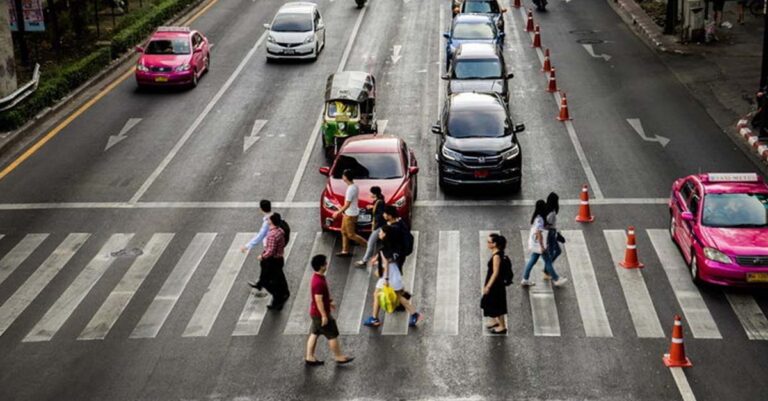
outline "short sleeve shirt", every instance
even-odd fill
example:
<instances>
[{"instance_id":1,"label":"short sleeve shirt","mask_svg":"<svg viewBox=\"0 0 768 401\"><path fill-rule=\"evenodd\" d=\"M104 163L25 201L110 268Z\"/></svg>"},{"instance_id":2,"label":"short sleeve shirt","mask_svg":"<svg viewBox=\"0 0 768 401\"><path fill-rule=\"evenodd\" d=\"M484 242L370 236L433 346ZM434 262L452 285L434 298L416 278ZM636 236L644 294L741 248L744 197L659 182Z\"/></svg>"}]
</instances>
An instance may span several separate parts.
<instances>
[{"instance_id":1,"label":"short sleeve shirt","mask_svg":"<svg viewBox=\"0 0 768 401\"><path fill-rule=\"evenodd\" d=\"M537 241L536 236L537 232L541 232L544 237L544 242L546 243L546 231L547 231L544 227L544 219L540 216L536 216L530 231L529 243L528 246L531 251L539 254L543 253L543 249L541 248L541 244Z\"/></svg>"},{"instance_id":2,"label":"short sleeve shirt","mask_svg":"<svg viewBox=\"0 0 768 401\"><path fill-rule=\"evenodd\" d=\"M350 206L345 210L344 214L351 217L355 217L359 215L360 211L359 209L358 202L359 190L356 184L352 183L354 184L349 185L346 191L345 201L350 202Z\"/></svg>"},{"instance_id":3,"label":"short sleeve shirt","mask_svg":"<svg viewBox=\"0 0 768 401\"><path fill-rule=\"evenodd\" d=\"M313 274L311 281L311 294L310 317L322 318L315 301L315 295L322 295L325 313L330 315L330 304L331 300L325 276L318 274Z\"/></svg>"}]
</instances>

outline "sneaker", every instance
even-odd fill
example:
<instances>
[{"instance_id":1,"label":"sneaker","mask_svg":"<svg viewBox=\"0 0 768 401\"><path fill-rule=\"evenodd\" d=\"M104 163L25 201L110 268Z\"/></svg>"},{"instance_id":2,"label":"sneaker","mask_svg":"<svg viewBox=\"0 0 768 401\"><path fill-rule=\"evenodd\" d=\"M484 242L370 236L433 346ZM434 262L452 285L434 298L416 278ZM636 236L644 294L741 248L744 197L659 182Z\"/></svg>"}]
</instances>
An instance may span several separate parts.
<instances>
[{"instance_id":1,"label":"sneaker","mask_svg":"<svg viewBox=\"0 0 768 401\"><path fill-rule=\"evenodd\" d=\"M364 325L368 327L376 327L380 326L381 323L379 319L375 317L371 316L363 322Z\"/></svg>"},{"instance_id":2,"label":"sneaker","mask_svg":"<svg viewBox=\"0 0 768 401\"><path fill-rule=\"evenodd\" d=\"M409 321L409 327L416 327L423 319L423 315L417 312L411 315Z\"/></svg>"},{"instance_id":3,"label":"sneaker","mask_svg":"<svg viewBox=\"0 0 768 401\"><path fill-rule=\"evenodd\" d=\"M544 274L543 272L543 280L551 280L551 276L545 272Z\"/></svg>"},{"instance_id":4,"label":"sneaker","mask_svg":"<svg viewBox=\"0 0 768 401\"><path fill-rule=\"evenodd\" d=\"M520 285L524 287L532 286L536 285L534 284L536 283L530 280L523 279L520 284Z\"/></svg>"},{"instance_id":5,"label":"sneaker","mask_svg":"<svg viewBox=\"0 0 768 401\"><path fill-rule=\"evenodd\" d=\"M256 298L263 298L268 296L268 293L265 291L254 291L254 293L253 293Z\"/></svg>"},{"instance_id":6,"label":"sneaker","mask_svg":"<svg viewBox=\"0 0 768 401\"><path fill-rule=\"evenodd\" d=\"M552 283L556 287L560 287L564 285L564 284L568 282L568 278L562 277Z\"/></svg>"},{"instance_id":7,"label":"sneaker","mask_svg":"<svg viewBox=\"0 0 768 401\"><path fill-rule=\"evenodd\" d=\"M251 287L259 291L263 290L262 289L262 287L259 282L252 281L248 281L247 284Z\"/></svg>"},{"instance_id":8,"label":"sneaker","mask_svg":"<svg viewBox=\"0 0 768 401\"><path fill-rule=\"evenodd\" d=\"M358 260L360 261L355 262L355 266L358 267L365 267L367 265L367 261L363 260Z\"/></svg>"}]
</instances>

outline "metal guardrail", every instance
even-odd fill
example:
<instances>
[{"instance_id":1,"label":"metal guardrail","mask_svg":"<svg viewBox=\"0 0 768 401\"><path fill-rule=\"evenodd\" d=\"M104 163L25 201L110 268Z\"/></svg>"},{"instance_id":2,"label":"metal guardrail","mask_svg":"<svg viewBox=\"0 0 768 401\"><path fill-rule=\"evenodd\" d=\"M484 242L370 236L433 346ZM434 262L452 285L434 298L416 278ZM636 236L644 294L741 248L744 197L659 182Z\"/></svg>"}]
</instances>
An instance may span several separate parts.
<instances>
[{"instance_id":1,"label":"metal guardrail","mask_svg":"<svg viewBox=\"0 0 768 401\"><path fill-rule=\"evenodd\" d=\"M4 111L13 107L26 98L37 89L40 77L40 65L36 63L33 73L33 78L28 82L9 95L1 99L0 100L0 111Z\"/></svg>"}]
</instances>

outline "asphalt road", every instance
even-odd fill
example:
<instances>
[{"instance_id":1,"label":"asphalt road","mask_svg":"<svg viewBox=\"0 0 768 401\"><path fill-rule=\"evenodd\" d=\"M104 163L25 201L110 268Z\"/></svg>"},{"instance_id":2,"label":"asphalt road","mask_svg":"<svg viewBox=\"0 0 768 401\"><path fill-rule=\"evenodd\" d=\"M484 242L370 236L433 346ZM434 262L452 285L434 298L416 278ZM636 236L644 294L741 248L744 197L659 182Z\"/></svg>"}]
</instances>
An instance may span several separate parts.
<instances>
[{"instance_id":1,"label":"asphalt road","mask_svg":"<svg viewBox=\"0 0 768 401\"><path fill-rule=\"evenodd\" d=\"M497 399L679 400L685 391L662 363L675 313L684 316L687 351L695 366L683 372L696 400L764 400L768 367L768 295L763 291L735 292L686 286L680 259L665 235L668 215L664 201L673 178L701 171L756 171L756 167L719 129L661 62L602 1L552 0L549 13L535 13L574 120L566 125L556 120L557 98L547 92L538 52L531 47L521 12L507 0L505 57L512 72L510 109L516 122L525 122L527 130L519 136L524 155L522 192L513 195L479 189L443 195L436 183L435 138L429 130L441 106L442 31L449 29L449 0L374 0L362 11L346 0L318 1L327 25L327 46L316 62L266 64L262 27L285 1L229 0L218 2L192 24L213 42L211 70L193 91L138 91L131 77L66 126L59 134L0 181L0 399L4 400ZM373 72L378 83L377 119L386 122L386 133L403 137L416 153L421 169L413 229L420 234L411 265L416 306L427 316L423 326L409 330L395 319L373 332L358 323L369 311L372 281L345 260L332 258L329 280L344 328L343 348L358 359L349 366L306 369L302 363L306 306L302 284L311 253L340 248L333 235L319 233L317 203L326 178L316 172L324 163L316 131L327 75L344 69ZM482 335L478 293L484 272L483 231L498 230L508 236L516 273L520 276L525 256L520 232L527 229L533 201L557 191L564 200L561 222L569 240L557 270L573 280L564 288L548 293L543 282L529 291L509 286L510 334L499 338ZM249 292L245 281L256 274L256 256L237 257L244 234L258 230L257 202L271 198L291 224L295 237L286 267L293 298L281 313L268 312ZM641 258L647 267L629 279L616 266L613 238L629 225L636 225ZM590 184L596 222L588 225L574 223L581 185ZM105 151L110 135L117 135L129 119L141 119L120 142ZM257 141L245 150L244 142L257 120L266 120ZM648 138L667 137L667 144L642 139L627 119L639 119ZM331 361L321 340L319 357Z\"/></svg>"}]
</instances>

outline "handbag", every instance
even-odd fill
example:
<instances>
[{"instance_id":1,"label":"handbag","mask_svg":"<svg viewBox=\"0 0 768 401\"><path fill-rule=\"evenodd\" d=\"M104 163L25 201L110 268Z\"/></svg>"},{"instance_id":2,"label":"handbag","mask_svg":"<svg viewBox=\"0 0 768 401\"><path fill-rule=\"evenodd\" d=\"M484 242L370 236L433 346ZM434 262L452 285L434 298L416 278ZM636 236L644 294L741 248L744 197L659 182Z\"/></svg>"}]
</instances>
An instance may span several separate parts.
<instances>
[{"instance_id":1,"label":"handbag","mask_svg":"<svg viewBox=\"0 0 768 401\"><path fill-rule=\"evenodd\" d=\"M558 231L557 232L557 242L562 243L566 243L566 240L564 236Z\"/></svg>"},{"instance_id":2,"label":"handbag","mask_svg":"<svg viewBox=\"0 0 768 401\"><path fill-rule=\"evenodd\" d=\"M379 304L383 310L387 313L393 313L399 304L399 298L397 294L393 288L387 285L386 285L379 290L378 298Z\"/></svg>"}]
</instances>

